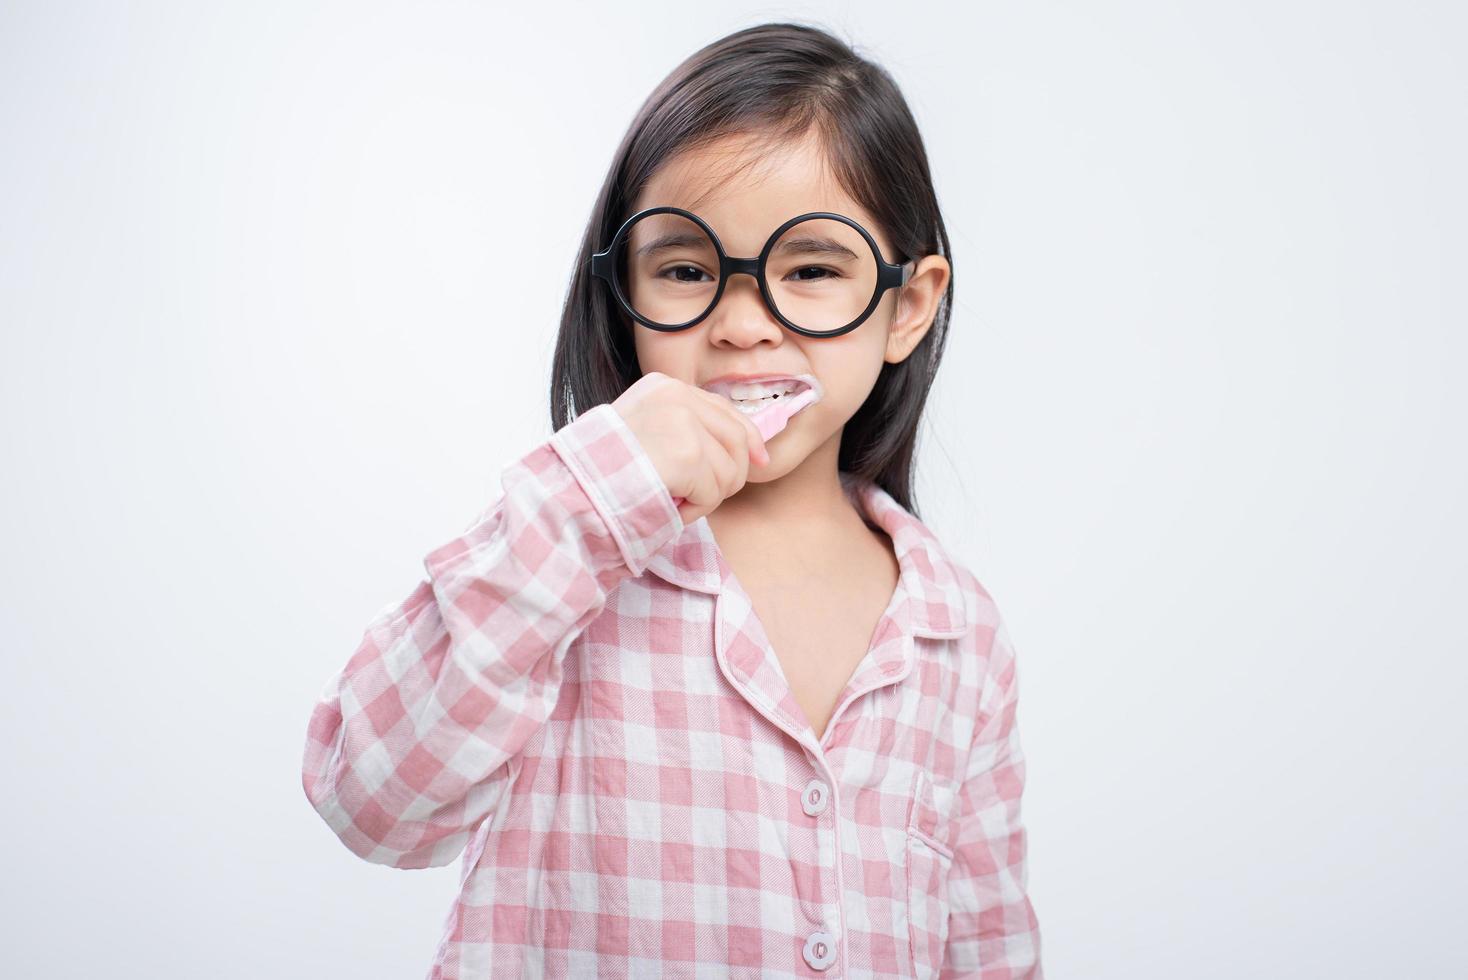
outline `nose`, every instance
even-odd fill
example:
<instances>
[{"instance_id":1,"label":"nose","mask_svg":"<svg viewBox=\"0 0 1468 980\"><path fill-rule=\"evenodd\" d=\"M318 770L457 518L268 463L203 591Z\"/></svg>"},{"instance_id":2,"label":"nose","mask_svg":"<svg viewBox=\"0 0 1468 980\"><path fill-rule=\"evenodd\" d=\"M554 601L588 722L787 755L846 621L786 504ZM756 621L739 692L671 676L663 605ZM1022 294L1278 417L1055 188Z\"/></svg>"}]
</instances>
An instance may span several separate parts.
<instances>
[{"instance_id":1,"label":"nose","mask_svg":"<svg viewBox=\"0 0 1468 980\"><path fill-rule=\"evenodd\" d=\"M716 345L726 344L743 348L767 340L779 343L783 338L784 329L764 301L755 274L737 271L730 274L715 308L709 315L709 341Z\"/></svg>"}]
</instances>

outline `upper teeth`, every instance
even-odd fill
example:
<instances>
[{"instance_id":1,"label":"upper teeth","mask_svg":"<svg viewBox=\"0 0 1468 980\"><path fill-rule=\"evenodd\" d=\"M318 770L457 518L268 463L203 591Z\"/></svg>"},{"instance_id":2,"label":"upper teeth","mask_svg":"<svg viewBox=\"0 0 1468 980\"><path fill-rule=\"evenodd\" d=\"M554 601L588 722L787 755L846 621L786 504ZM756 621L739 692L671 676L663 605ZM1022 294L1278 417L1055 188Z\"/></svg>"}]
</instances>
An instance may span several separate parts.
<instances>
[{"instance_id":1,"label":"upper teeth","mask_svg":"<svg viewBox=\"0 0 1468 980\"><path fill-rule=\"evenodd\" d=\"M801 382L793 380L752 383L736 383L729 386L726 391L728 397L736 401L753 400L785 395L801 386Z\"/></svg>"}]
</instances>

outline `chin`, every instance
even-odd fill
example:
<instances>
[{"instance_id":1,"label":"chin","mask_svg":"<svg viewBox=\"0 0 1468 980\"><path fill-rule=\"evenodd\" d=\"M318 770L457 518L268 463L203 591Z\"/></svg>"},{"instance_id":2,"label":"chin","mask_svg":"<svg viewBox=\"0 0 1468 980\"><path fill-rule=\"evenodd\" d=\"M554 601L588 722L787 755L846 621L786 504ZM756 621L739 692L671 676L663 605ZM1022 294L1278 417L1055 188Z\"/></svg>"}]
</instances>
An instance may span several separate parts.
<instances>
[{"instance_id":1,"label":"chin","mask_svg":"<svg viewBox=\"0 0 1468 980\"><path fill-rule=\"evenodd\" d=\"M747 474L746 483L758 483L769 482L786 474L798 466L804 457L792 459L787 459L782 451L783 447L773 447L766 447L770 455L770 463L764 467L756 467L751 465Z\"/></svg>"},{"instance_id":2,"label":"chin","mask_svg":"<svg viewBox=\"0 0 1468 980\"><path fill-rule=\"evenodd\" d=\"M750 466L747 472L746 482L755 483L768 482L787 471L789 467L784 463L778 450L768 450L770 454L770 461L768 465L763 467Z\"/></svg>"}]
</instances>

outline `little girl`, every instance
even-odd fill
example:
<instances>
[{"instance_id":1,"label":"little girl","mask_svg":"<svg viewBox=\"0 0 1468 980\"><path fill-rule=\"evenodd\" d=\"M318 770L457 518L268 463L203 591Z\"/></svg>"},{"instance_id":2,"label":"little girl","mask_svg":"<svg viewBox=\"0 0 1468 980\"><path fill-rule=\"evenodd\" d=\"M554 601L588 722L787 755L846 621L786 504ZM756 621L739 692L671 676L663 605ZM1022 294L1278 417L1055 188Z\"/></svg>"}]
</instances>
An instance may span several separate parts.
<instances>
[{"instance_id":1,"label":"little girl","mask_svg":"<svg viewBox=\"0 0 1468 980\"><path fill-rule=\"evenodd\" d=\"M310 802L351 852L402 869L445 865L463 852L461 886L428 977L485 980L515 977L1041 977L1039 923L1027 894L1015 654L991 595L917 517L910 487L918 422L943 349L952 290L948 243L918 129L892 77L826 32L784 22L740 30L697 52L656 89L631 124L595 206L562 317L550 393L554 435L502 471L503 494L461 535L425 555L426 581L368 624L360 647L326 688L310 720L302 783Z\"/></svg>"}]
</instances>

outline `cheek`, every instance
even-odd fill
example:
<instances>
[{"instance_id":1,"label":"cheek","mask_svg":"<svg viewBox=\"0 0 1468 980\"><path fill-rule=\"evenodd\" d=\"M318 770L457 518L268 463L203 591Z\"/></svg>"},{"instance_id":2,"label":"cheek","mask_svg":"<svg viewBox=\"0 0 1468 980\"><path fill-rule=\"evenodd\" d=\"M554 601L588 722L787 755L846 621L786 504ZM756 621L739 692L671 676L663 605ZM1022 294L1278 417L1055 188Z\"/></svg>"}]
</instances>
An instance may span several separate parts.
<instances>
[{"instance_id":1,"label":"cheek","mask_svg":"<svg viewBox=\"0 0 1468 980\"><path fill-rule=\"evenodd\" d=\"M878 323L871 321L849 334L834 340L828 349L809 352L814 372L822 381L826 393L822 401L811 407L827 418L839 417L841 424L857 411L869 395L883 367L886 344L886 329L862 333L870 326L877 327Z\"/></svg>"},{"instance_id":2,"label":"cheek","mask_svg":"<svg viewBox=\"0 0 1468 980\"><path fill-rule=\"evenodd\" d=\"M692 359L693 346L688 343L688 331L670 334L656 332L638 324L634 334L634 345L640 370L643 375L655 371L677 378L694 377L695 364Z\"/></svg>"}]
</instances>

